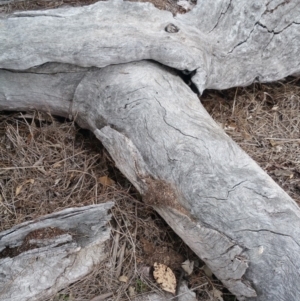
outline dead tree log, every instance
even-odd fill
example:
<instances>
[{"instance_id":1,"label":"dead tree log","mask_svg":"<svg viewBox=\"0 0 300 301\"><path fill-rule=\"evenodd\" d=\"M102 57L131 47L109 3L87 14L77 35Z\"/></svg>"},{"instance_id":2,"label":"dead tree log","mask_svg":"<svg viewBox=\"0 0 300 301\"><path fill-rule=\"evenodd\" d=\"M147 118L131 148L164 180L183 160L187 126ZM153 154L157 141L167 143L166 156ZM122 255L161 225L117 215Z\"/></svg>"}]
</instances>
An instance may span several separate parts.
<instances>
[{"instance_id":1,"label":"dead tree log","mask_svg":"<svg viewBox=\"0 0 300 301\"><path fill-rule=\"evenodd\" d=\"M35 300L44 300L69 284L74 282L91 272L94 266L106 258L108 254L104 250L106 241L110 238L110 229L107 224L111 217L107 213L114 203L110 202L105 204L88 206L79 208L71 208L42 217L37 220L26 222L0 233L0 298L4 301Z\"/></svg>"},{"instance_id":2,"label":"dead tree log","mask_svg":"<svg viewBox=\"0 0 300 301\"><path fill-rule=\"evenodd\" d=\"M137 3L115 0L78 8L60 8L55 10L22 12L0 18L0 55L0 69L23 70L49 62L68 63L83 67L104 67L109 65L149 59L179 70L194 71L193 80L200 92L206 89L223 89L235 86L247 85L255 81L273 81L300 72L299 54L300 44L300 0L288 1L262 1L230 0L202 1L189 13L173 17L170 12L158 10L148 3Z\"/></svg>"},{"instance_id":3,"label":"dead tree log","mask_svg":"<svg viewBox=\"0 0 300 301\"><path fill-rule=\"evenodd\" d=\"M43 98L44 109L52 109L53 94L43 93L52 87L57 87L55 112L61 111L63 115L74 116L81 126L92 130L103 143L114 159L118 167L144 196L145 201L152 205L193 250L202 258L220 280L241 300L257 300L261 301L278 300L297 300L300 296L300 291L296 284L299 280L300 255L300 212L298 207L289 196L236 145L211 118L204 109L196 96L178 75L174 74L168 69L150 62L141 62L107 67L100 70L90 70L83 76L80 72L81 82L73 85L74 92L73 101L68 103L64 94L60 92L61 74L56 72L50 75L42 72L40 74L1 72L1 82L5 82L11 91L18 91L24 102L12 92L0 101L1 108L14 110L23 109L30 103L32 107L42 108L40 98L30 98L34 94ZM65 81L76 76L76 72L65 72ZM48 73L52 65L47 65ZM32 93L40 89L40 94Z\"/></svg>"},{"instance_id":4,"label":"dead tree log","mask_svg":"<svg viewBox=\"0 0 300 301\"><path fill-rule=\"evenodd\" d=\"M275 3L244 1L204 1L188 14L174 18L170 13L159 11L148 4L121 2L105 2L82 8L67 8L48 11L18 13L0 20L0 50L0 108L8 110L41 109L58 115L74 117L82 127L92 130L109 151L119 168L144 196L145 201L152 205L227 287L241 300L272 301L276 300L295 301L300 299L299 279L300 259L300 212L298 207L285 192L271 180L222 130L210 117L200 104L198 98L173 70L147 61L136 63L129 62L151 59L175 69L195 73L192 78L200 92L207 88L224 88L248 84L256 80L269 81L300 72L299 50L300 46L299 15L299 1ZM31 30L22 35L24 27Z\"/></svg>"}]
</instances>

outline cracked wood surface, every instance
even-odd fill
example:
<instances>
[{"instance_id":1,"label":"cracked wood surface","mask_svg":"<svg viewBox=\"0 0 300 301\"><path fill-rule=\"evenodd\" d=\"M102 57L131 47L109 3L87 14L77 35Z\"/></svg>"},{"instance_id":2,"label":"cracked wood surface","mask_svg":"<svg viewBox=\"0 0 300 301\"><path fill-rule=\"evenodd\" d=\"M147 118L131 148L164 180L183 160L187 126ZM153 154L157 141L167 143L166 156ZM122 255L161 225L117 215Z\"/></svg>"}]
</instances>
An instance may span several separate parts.
<instances>
[{"instance_id":1,"label":"cracked wood surface","mask_svg":"<svg viewBox=\"0 0 300 301\"><path fill-rule=\"evenodd\" d=\"M144 195L149 187L144 179L147 175L154 179L163 181L171 185L178 196L172 207L172 199L164 205L160 203L155 208L174 230L207 264L218 278L241 300L273 301L278 300L300 300L300 291L296 284L299 280L300 222L300 210L295 203L257 164L236 145L210 117L200 103L198 99L183 82L181 78L154 64L142 62L140 63L108 67L96 73L87 75L77 87L74 99L73 114L77 113L89 122L89 126L109 151L119 168ZM177 210L177 202L190 214L186 215ZM163 191L152 191L159 198Z\"/></svg>"},{"instance_id":2,"label":"cracked wood surface","mask_svg":"<svg viewBox=\"0 0 300 301\"><path fill-rule=\"evenodd\" d=\"M38 75L24 72L20 73L7 71L0 72L0 81L5 82L5 86L0 87L0 108L15 110L38 106L39 109L61 111L62 116L73 116L82 127L90 129L109 151L117 166L185 242L210 267L213 272L239 300L262 301L295 301L300 299L300 289L298 288L300 263L300 211L295 202L247 155L234 143L212 119L202 106L197 97L174 71L154 63L144 61L136 63L122 64L101 69L78 69L69 65L61 65L58 73L57 64L49 64L38 68ZM63 94L63 85L73 82L66 87L69 93Z\"/></svg>"},{"instance_id":3,"label":"cracked wood surface","mask_svg":"<svg viewBox=\"0 0 300 301\"><path fill-rule=\"evenodd\" d=\"M84 67L102 67L114 64L145 60L154 60L170 67L181 70L196 71L193 80L201 93L205 89L224 89L235 86L248 85L255 81L267 82L277 80L292 74L300 74L299 50L300 46L300 0L288 1L262 1L232 0L200 1L193 10L183 15L172 16L170 12L158 10L152 4L115 1L99 2L89 6L73 8L62 8L51 10L18 12L9 16L3 15L0 21L0 41L6 41L0 44L0 69L23 70L49 62L69 63ZM167 32L166 27L171 24L175 25L180 30L177 32Z\"/></svg>"},{"instance_id":4,"label":"cracked wood surface","mask_svg":"<svg viewBox=\"0 0 300 301\"><path fill-rule=\"evenodd\" d=\"M110 221L110 216L107 212L113 205L112 201L108 203L77 208L70 208L48 215L40 217L39 219L23 223L0 233L0 299L4 301L37 300L43 300L70 284L80 279L91 271L95 265L99 263L106 258L107 254L104 249L105 243L109 238L110 234L110 227L106 224ZM48 233L56 229L56 234L49 237Z\"/></svg>"},{"instance_id":5,"label":"cracked wood surface","mask_svg":"<svg viewBox=\"0 0 300 301\"><path fill-rule=\"evenodd\" d=\"M121 170L180 236L208 265L217 276L240 300L271 301L277 300L298 301L300 296L297 284L299 280L299 208L214 122L199 103L197 98L173 71L148 62L109 66L143 60L152 60L179 70L197 71L192 79L201 93L206 88L222 89L234 86L250 84L254 81L273 81L292 74L300 74L299 50L300 46L300 1L259 1L217 0L213 2L202 1L189 13L173 17L171 13L157 10L151 4L116 1L102 2L84 7L17 13L10 16L1 15L0 24L0 59L0 108L8 110L38 109L67 117L76 117L81 126L92 130L107 148ZM170 23L180 30L173 33L165 31ZM170 188L162 193L157 187Z\"/></svg>"}]
</instances>

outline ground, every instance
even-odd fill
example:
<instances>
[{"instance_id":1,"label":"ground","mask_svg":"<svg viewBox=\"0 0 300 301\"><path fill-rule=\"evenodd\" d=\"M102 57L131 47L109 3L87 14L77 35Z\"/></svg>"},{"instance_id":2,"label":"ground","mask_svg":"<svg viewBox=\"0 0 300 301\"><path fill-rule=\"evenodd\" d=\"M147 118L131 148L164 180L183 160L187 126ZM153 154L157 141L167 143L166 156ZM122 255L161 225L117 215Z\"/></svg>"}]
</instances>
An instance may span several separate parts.
<instances>
[{"instance_id":1,"label":"ground","mask_svg":"<svg viewBox=\"0 0 300 301\"><path fill-rule=\"evenodd\" d=\"M54 296L51 300L89 300L102 294L113 293L109 300L129 300L130 288L142 295L150 291L160 291L153 278L151 269L155 262L163 263L171 268L179 278L181 263L188 259L195 262L194 272L187 279L189 287L195 291L199 300L205 301L214 300L213 293L216 289L222 292L224 301L236 300L207 269L204 265L151 207L144 204L139 194L115 167L113 162L98 140L90 132L80 129L71 121L38 112L30 112L14 113L2 112L0 118L0 232L19 223L72 206L81 206L114 200L116 204L112 211L112 240L107 246L110 255L107 261L96 267L92 273L82 280L71 285ZM272 84L254 84L245 88L236 88L223 91L206 91L199 99L211 115L238 144L300 205L300 79L289 78ZM7 12L17 9L34 9L48 7L56 7L67 4L82 5L82 1L20 2L16 4L3 6L1 10ZM160 8L168 8L172 13L183 12L174 1L155 1L155 5ZM124 245L125 257L119 262L121 256L112 256L116 250L118 254ZM127 282L119 281L119 276L126 276ZM85 4L95 2L87 0Z\"/></svg>"}]
</instances>

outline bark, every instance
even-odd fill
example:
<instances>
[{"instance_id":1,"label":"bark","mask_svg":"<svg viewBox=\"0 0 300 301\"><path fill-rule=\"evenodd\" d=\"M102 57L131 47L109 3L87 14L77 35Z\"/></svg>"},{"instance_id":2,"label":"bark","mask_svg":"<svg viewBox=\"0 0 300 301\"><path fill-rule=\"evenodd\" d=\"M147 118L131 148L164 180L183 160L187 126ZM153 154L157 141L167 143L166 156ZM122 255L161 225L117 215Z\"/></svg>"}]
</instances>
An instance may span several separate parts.
<instances>
[{"instance_id":1,"label":"bark","mask_svg":"<svg viewBox=\"0 0 300 301\"><path fill-rule=\"evenodd\" d=\"M83 127L92 130L108 150L119 168L141 193L145 201L154 207L176 232L210 268L213 272L239 300L262 301L296 301L300 299L299 279L300 259L300 211L294 201L225 134L206 112L196 96L173 69L191 72L192 79L201 93L206 88L224 89L232 86L245 85L255 81L271 81L300 72L299 50L300 46L300 1L233 1L204 1L188 14L174 17L168 12L159 11L149 4L113 1L101 2L85 7L18 13L0 19L0 48L0 108L8 110L40 109L59 115L73 117ZM30 28L24 35L24 28Z\"/></svg>"},{"instance_id":2,"label":"bark","mask_svg":"<svg viewBox=\"0 0 300 301\"><path fill-rule=\"evenodd\" d=\"M59 212L44 216L32 221L23 223L8 230L0 233L0 292L1 300L5 301L34 300L43 300L70 284L80 279L92 271L93 267L106 258L108 254L104 251L105 243L110 237L110 229L107 224L111 217L106 212L113 206L112 202L99 205L94 205L78 208L70 208Z\"/></svg>"}]
</instances>

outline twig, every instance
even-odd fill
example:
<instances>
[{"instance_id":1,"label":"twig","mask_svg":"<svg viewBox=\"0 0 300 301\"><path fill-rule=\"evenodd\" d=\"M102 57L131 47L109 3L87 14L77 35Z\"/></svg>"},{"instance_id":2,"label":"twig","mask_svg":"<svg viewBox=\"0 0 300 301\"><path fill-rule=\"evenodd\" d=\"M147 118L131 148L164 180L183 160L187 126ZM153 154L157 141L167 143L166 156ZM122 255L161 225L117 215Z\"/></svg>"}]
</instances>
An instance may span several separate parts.
<instances>
[{"instance_id":1,"label":"twig","mask_svg":"<svg viewBox=\"0 0 300 301\"><path fill-rule=\"evenodd\" d=\"M109 292L111 293L107 293L100 295L99 295L90 300L91 301L99 301L104 300L109 297L113 296L113 292Z\"/></svg>"}]
</instances>

